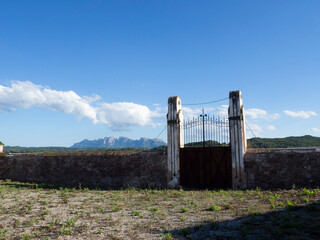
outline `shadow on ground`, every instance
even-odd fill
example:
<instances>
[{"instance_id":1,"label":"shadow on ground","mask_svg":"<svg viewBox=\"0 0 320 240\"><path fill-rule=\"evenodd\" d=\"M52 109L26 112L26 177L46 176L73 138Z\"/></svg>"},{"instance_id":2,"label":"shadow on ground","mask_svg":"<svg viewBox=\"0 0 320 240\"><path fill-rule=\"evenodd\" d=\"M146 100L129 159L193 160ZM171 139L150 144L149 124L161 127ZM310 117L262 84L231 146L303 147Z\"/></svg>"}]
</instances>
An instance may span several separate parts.
<instances>
[{"instance_id":1,"label":"shadow on ground","mask_svg":"<svg viewBox=\"0 0 320 240\"><path fill-rule=\"evenodd\" d=\"M218 240L229 239L250 239L254 240L259 239L263 240L272 239L282 239L313 240L320 239L320 201L319 201L300 207L285 208L264 214L254 213L245 217L232 219L223 221L215 221L213 215L213 220L196 226L190 226L189 228L177 229L167 232L162 232L163 239L214 239ZM221 218L221 212L219 212L219 218Z\"/></svg>"}]
</instances>

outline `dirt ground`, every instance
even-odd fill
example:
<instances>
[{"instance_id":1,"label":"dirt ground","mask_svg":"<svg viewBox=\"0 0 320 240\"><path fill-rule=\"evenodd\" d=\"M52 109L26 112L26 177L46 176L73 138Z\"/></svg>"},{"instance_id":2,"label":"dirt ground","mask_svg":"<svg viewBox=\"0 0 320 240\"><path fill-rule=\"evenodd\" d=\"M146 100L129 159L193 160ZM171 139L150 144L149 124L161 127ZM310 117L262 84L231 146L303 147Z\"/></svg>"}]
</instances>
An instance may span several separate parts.
<instances>
[{"instance_id":1,"label":"dirt ground","mask_svg":"<svg viewBox=\"0 0 320 240\"><path fill-rule=\"evenodd\" d=\"M263 191L259 189L240 191L214 191L161 190L139 189L130 188L119 190L105 190L81 188L55 188L48 186L40 186L36 184L13 182L9 180L0 181L0 239L167 239L309 239L320 239L320 194L318 189L295 189L272 191Z\"/></svg>"}]
</instances>

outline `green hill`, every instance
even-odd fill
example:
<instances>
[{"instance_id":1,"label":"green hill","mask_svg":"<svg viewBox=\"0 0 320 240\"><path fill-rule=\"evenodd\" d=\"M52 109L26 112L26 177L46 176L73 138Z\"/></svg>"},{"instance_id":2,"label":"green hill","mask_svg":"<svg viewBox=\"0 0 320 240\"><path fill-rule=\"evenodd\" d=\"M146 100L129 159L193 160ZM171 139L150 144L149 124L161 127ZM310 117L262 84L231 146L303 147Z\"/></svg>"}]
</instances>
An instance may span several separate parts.
<instances>
[{"instance_id":1,"label":"green hill","mask_svg":"<svg viewBox=\"0 0 320 240\"><path fill-rule=\"evenodd\" d=\"M320 147L320 137L316 137L308 135L304 135L306 136L295 137L275 138L255 138L249 139L247 140L248 146L248 148L280 148L301 147Z\"/></svg>"}]
</instances>

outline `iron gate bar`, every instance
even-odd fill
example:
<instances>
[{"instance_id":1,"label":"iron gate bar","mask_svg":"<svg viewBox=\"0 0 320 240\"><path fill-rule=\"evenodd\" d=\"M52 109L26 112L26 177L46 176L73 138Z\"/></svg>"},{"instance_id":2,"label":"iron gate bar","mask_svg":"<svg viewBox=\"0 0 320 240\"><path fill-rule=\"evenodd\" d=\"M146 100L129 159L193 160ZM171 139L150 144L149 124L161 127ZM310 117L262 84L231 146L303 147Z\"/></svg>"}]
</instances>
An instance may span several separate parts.
<instances>
[{"instance_id":1,"label":"iron gate bar","mask_svg":"<svg viewBox=\"0 0 320 240\"><path fill-rule=\"evenodd\" d=\"M205 114L201 114L198 118L194 118L191 120L187 119L184 123L183 121L184 137L185 147L199 147L201 143L203 147L207 145L209 146L227 146L230 144L229 129L229 120L227 119L215 118L215 116L210 117L210 116Z\"/></svg>"}]
</instances>

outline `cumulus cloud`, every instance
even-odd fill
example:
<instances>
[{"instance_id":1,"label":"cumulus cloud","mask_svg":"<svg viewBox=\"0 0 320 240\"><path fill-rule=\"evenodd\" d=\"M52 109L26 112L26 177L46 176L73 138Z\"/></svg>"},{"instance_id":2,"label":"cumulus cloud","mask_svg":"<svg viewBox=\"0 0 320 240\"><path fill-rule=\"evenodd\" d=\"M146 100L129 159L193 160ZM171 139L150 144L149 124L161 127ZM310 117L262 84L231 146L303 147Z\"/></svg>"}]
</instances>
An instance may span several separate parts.
<instances>
[{"instance_id":1,"label":"cumulus cloud","mask_svg":"<svg viewBox=\"0 0 320 240\"><path fill-rule=\"evenodd\" d=\"M295 112L286 110L283 112L287 115L291 117L298 118L307 119L311 117L312 116L317 116L317 113L313 111L301 111Z\"/></svg>"},{"instance_id":2,"label":"cumulus cloud","mask_svg":"<svg viewBox=\"0 0 320 240\"><path fill-rule=\"evenodd\" d=\"M320 132L320 129L316 128L310 128L315 132Z\"/></svg>"},{"instance_id":3,"label":"cumulus cloud","mask_svg":"<svg viewBox=\"0 0 320 240\"><path fill-rule=\"evenodd\" d=\"M182 107L182 111L184 119L186 120L199 117L200 114L202 114L202 108L194 108L186 107ZM214 111L215 109L216 108L208 107L210 108L205 108L204 111L205 114L209 114L212 115L210 113Z\"/></svg>"},{"instance_id":4,"label":"cumulus cloud","mask_svg":"<svg viewBox=\"0 0 320 240\"><path fill-rule=\"evenodd\" d=\"M227 118L228 116L228 110L229 106L227 105L220 105L218 108L217 115L223 117L223 118Z\"/></svg>"},{"instance_id":5,"label":"cumulus cloud","mask_svg":"<svg viewBox=\"0 0 320 240\"><path fill-rule=\"evenodd\" d=\"M248 123L247 121L246 128L247 137L256 137L254 136L258 137L263 130L259 125L252 123Z\"/></svg>"},{"instance_id":6,"label":"cumulus cloud","mask_svg":"<svg viewBox=\"0 0 320 240\"><path fill-rule=\"evenodd\" d=\"M272 125L270 125L265 128L267 131L274 131L277 129Z\"/></svg>"},{"instance_id":7,"label":"cumulus cloud","mask_svg":"<svg viewBox=\"0 0 320 240\"><path fill-rule=\"evenodd\" d=\"M277 113L273 114L268 114L267 111L261 109L257 109L253 108L254 109L249 109L245 110L245 113L246 117L254 119L258 119L258 118L262 119L266 119L275 120L279 118L281 116Z\"/></svg>"},{"instance_id":8,"label":"cumulus cloud","mask_svg":"<svg viewBox=\"0 0 320 240\"><path fill-rule=\"evenodd\" d=\"M35 84L29 81L13 81L9 87L0 85L0 111L13 111L17 108L26 108L37 107L75 115L78 119L87 118L91 120L95 124L100 123L105 124L111 128L117 130L126 128L131 125L140 126L155 126L154 119L163 117L165 113L160 113L157 111L152 111L146 106L128 102L107 103L103 102L97 102L102 98L97 95L81 97L72 91L58 91Z\"/></svg>"},{"instance_id":9,"label":"cumulus cloud","mask_svg":"<svg viewBox=\"0 0 320 240\"><path fill-rule=\"evenodd\" d=\"M228 118L228 105L221 105L221 106L214 108L216 107L208 107L204 108L204 112L204 113L209 115L211 117ZM199 117L200 114L202 114L202 110L203 108L198 108L182 107L182 109L183 115L185 120Z\"/></svg>"},{"instance_id":10,"label":"cumulus cloud","mask_svg":"<svg viewBox=\"0 0 320 240\"><path fill-rule=\"evenodd\" d=\"M104 103L100 104L100 106L96 108L97 116L99 122L103 123L115 129L120 129L125 128L131 125L140 126L148 126L146 125L156 126L153 122L153 118L160 118L163 116L159 113L151 111L148 107L145 106L127 102L118 102L116 103Z\"/></svg>"},{"instance_id":11,"label":"cumulus cloud","mask_svg":"<svg viewBox=\"0 0 320 240\"><path fill-rule=\"evenodd\" d=\"M259 137L262 133L270 131L274 131L277 129L272 125L268 125L270 126L263 127L257 124L250 122L249 124L247 120L246 128L246 132L248 136L246 137L252 137L256 136Z\"/></svg>"}]
</instances>

